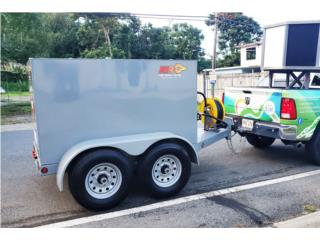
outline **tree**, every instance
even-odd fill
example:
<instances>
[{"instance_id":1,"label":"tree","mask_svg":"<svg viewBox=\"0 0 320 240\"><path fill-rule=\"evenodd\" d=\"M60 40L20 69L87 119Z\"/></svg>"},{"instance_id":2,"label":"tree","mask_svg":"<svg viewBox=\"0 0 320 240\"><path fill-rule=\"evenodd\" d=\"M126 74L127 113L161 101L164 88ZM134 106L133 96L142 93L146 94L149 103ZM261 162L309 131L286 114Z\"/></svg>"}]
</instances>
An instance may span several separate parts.
<instances>
[{"instance_id":1,"label":"tree","mask_svg":"<svg viewBox=\"0 0 320 240\"><path fill-rule=\"evenodd\" d=\"M44 24L47 30L47 34L48 52L49 57L62 58L71 57L75 58L80 56L79 45L77 39L77 32L79 27L79 23L75 14L69 13L50 13L45 15L45 19Z\"/></svg>"},{"instance_id":2,"label":"tree","mask_svg":"<svg viewBox=\"0 0 320 240\"><path fill-rule=\"evenodd\" d=\"M234 52L227 54L221 59L218 59L217 62L217 68L228 67L236 66L240 66L240 52L238 51L234 51Z\"/></svg>"},{"instance_id":3,"label":"tree","mask_svg":"<svg viewBox=\"0 0 320 240\"><path fill-rule=\"evenodd\" d=\"M212 61L209 59L207 59L203 57L202 56L199 60L198 58L198 72L199 72L205 69L211 69Z\"/></svg>"},{"instance_id":4,"label":"tree","mask_svg":"<svg viewBox=\"0 0 320 240\"><path fill-rule=\"evenodd\" d=\"M149 24L145 26L142 26L136 37L136 40L132 42L132 57L139 59L168 59L172 58L174 51L172 44L170 43L169 28L156 28Z\"/></svg>"},{"instance_id":5,"label":"tree","mask_svg":"<svg viewBox=\"0 0 320 240\"><path fill-rule=\"evenodd\" d=\"M154 59L190 59L199 60L202 66L207 68L207 61L203 58L204 52L200 45L204 37L200 30L186 23L180 24L176 24L171 27L155 27L150 24L146 25L142 25L139 19L133 16L127 14L105 13L19 13L5 13L1 15L1 41L2 59L6 61L13 61L25 64L29 57L36 57L75 58L79 57L90 58L104 58L108 57L117 58Z\"/></svg>"},{"instance_id":6,"label":"tree","mask_svg":"<svg viewBox=\"0 0 320 240\"><path fill-rule=\"evenodd\" d=\"M95 45L100 44L97 50L95 46L84 49L82 56L87 57L93 56L102 57L102 56L107 57L113 58L114 57L119 58L123 58L125 55L125 51L114 46L113 39L119 32L123 25L119 20L133 19L128 14L118 13L82 13L77 15L83 18L85 24L81 28L79 34L80 37L86 38L86 29L87 30L91 31L91 36L96 37L96 39L93 43ZM100 46L103 42L104 46ZM85 33L81 35L81 32ZM87 43L86 45L91 45Z\"/></svg>"},{"instance_id":7,"label":"tree","mask_svg":"<svg viewBox=\"0 0 320 240\"><path fill-rule=\"evenodd\" d=\"M260 26L256 21L251 18L246 16L241 13L217 13L217 15L211 14L206 22L206 24L210 26L215 24L215 21L217 21L218 27L218 32L219 40L218 45L219 49L217 63L218 67L234 66L240 64L240 57L239 50L237 47L238 45L246 43L250 43L261 40L262 32Z\"/></svg>"},{"instance_id":8,"label":"tree","mask_svg":"<svg viewBox=\"0 0 320 240\"><path fill-rule=\"evenodd\" d=\"M168 27L156 28L149 24L148 25L142 26L140 30L133 33L132 37L129 41L131 48L131 53L132 53L130 57L134 58L153 59L193 59L197 60L204 55L203 49L201 47L201 43L203 36L200 30L191 26L187 24L176 24L171 27L173 28Z\"/></svg>"},{"instance_id":9,"label":"tree","mask_svg":"<svg viewBox=\"0 0 320 240\"><path fill-rule=\"evenodd\" d=\"M43 24L44 18L44 14L34 13L1 13L1 45L2 61L8 61L13 60L19 63L25 64L30 57L48 56L47 39L47 32Z\"/></svg>"},{"instance_id":10,"label":"tree","mask_svg":"<svg viewBox=\"0 0 320 240\"><path fill-rule=\"evenodd\" d=\"M170 34L173 39L173 43L176 47L176 51L174 57L176 59L198 59L204 55L203 49L201 47L201 42L204 38L204 37L200 30L188 24L184 23L180 24L177 24L173 25L172 29L171 34Z\"/></svg>"},{"instance_id":11,"label":"tree","mask_svg":"<svg viewBox=\"0 0 320 240\"><path fill-rule=\"evenodd\" d=\"M129 16L130 17L123 18L121 21L122 23L117 30L116 34L114 34L113 39L113 46L115 46L115 50L121 50L122 54L121 58L137 58L135 52L136 54L136 51L139 47L139 36L141 28L141 23L139 19L135 17ZM118 56L119 58L119 54L118 52Z\"/></svg>"}]
</instances>

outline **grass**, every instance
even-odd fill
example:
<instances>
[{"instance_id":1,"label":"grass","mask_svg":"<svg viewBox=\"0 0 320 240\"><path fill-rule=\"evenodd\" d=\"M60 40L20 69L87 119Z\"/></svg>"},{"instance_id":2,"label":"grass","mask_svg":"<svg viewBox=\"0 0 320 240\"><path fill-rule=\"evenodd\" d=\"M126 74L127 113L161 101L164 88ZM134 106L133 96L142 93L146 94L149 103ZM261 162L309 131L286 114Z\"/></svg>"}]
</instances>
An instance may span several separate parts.
<instances>
[{"instance_id":1,"label":"grass","mask_svg":"<svg viewBox=\"0 0 320 240\"><path fill-rule=\"evenodd\" d=\"M317 207L316 206L311 204L306 204L308 205L304 205L304 211L308 213L312 213L316 211L317 209Z\"/></svg>"},{"instance_id":2,"label":"grass","mask_svg":"<svg viewBox=\"0 0 320 240\"><path fill-rule=\"evenodd\" d=\"M1 83L1 87L7 91L5 92L24 92L29 90L29 82L24 80L22 81L14 82L10 81L6 81L2 79Z\"/></svg>"},{"instance_id":3,"label":"grass","mask_svg":"<svg viewBox=\"0 0 320 240\"><path fill-rule=\"evenodd\" d=\"M24 115L30 115L31 113L31 106L29 102L24 102L26 103L14 103L1 106L1 118L3 121L3 118L15 116Z\"/></svg>"},{"instance_id":4,"label":"grass","mask_svg":"<svg viewBox=\"0 0 320 240\"><path fill-rule=\"evenodd\" d=\"M12 92L1 93L1 97L20 96L28 96L31 94L27 91L10 91Z\"/></svg>"}]
</instances>

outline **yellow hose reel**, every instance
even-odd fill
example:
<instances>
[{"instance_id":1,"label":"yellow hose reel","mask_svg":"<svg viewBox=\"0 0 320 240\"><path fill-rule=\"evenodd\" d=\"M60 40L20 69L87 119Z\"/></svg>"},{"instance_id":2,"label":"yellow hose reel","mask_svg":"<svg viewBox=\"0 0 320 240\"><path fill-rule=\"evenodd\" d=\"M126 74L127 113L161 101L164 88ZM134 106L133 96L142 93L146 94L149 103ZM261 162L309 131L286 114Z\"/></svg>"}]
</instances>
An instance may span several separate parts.
<instances>
[{"instance_id":1,"label":"yellow hose reel","mask_svg":"<svg viewBox=\"0 0 320 240\"><path fill-rule=\"evenodd\" d=\"M224 120L225 116L225 110L224 105L220 99L218 98L207 98L208 111L209 113L213 118L209 118L208 122L207 120L208 127L212 127L211 128L218 123L219 123L219 120ZM199 106L198 109L198 111L202 114L204 114L205 110L205 101L202 101ZM205 116L203 115L201 115L201 120L204 125L205 123Z\"/></svg>"}]
</instances>

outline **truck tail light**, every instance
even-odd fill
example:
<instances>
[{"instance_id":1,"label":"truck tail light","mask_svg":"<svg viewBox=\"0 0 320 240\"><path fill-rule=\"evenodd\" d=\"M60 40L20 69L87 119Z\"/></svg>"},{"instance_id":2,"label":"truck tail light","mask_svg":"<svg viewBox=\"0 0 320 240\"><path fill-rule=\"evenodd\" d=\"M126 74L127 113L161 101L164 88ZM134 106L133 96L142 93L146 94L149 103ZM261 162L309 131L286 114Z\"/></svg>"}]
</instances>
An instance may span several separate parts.
<instances>
[{"instance_id":1,"label":"truck tail light","mask_svg":"<svg viewBox=\"0 0 320 240\"><path fill-rule=\"evenodd\" d=\"M282 98L281 103L281 119L291 120L295 120L297 118L297 114L295 100L290 98Z\"/></svg>"}]
</instances>

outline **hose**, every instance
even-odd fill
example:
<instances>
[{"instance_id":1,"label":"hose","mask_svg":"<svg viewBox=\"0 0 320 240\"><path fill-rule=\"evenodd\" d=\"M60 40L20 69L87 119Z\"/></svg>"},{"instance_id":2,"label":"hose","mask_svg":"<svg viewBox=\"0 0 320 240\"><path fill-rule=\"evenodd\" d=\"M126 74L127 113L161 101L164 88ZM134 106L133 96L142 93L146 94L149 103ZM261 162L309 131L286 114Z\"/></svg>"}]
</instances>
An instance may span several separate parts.
<instances>
[{"instance_id":1,"label":"hose","mask_svg":"<svg viewBox=\"0 0 320 240\"><path fill-rule=\"evenodd\" d=\"M220 106L220 102L218 100L214 99L213 100L217 108L217 114L218 116L216 117L209 114L202 113L198 113L198 116L203 116L211 118L216 120L217 125L222 124L221 128L227 128L228 126L228 125L224 120L223 122L224 113L225 115L223 107ZM203 97L204 101L204 106L205 108L209 106L208 103L207 99L204 93L197 91L197 94L201 95Z\"/></svg>"},{"instance_id":2,"label":"hose","mask_svg":"<svg viewBox=\"0 0 320 240\"><path fill-rule=\"evenodd\" d=\"M217 123L219 120L219 123L223 123L224 127L223 125L223 128L227 128L228 127L228 123L221 119L215 117L208 114L200 113L197 114L204 116L217 120Z\"/></svg>"},{"instance_id":3,"label":"hose","mask_svg":"<svg viewBox=\"0 0 320 240\"><path fill-rule=\"evenodd\" d=\"M221 119L223 119L224 115L225 115L223 107L221 107L220 102L218 100L214 99L213 99L216 105L218 114L217 119L220 119L218 120L217 120L217 124L221 122L220 118Z\"/></svg>"},{"instance_id":4,"label":"hose","mask_svg":"<svg viewBox=\"0 0 320 240\"><path fill-rule=\"evenodd\" d=\"M204 93L197 91L197 94L201 95L204 99L205 105L206 108L208 106L207 101L207 99Z\"/></svg>"}]
</instances>

